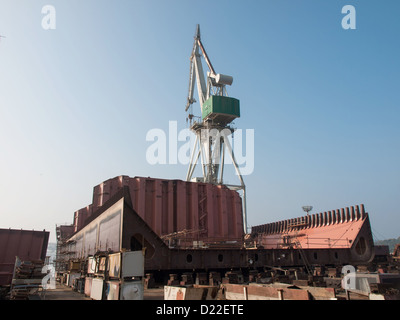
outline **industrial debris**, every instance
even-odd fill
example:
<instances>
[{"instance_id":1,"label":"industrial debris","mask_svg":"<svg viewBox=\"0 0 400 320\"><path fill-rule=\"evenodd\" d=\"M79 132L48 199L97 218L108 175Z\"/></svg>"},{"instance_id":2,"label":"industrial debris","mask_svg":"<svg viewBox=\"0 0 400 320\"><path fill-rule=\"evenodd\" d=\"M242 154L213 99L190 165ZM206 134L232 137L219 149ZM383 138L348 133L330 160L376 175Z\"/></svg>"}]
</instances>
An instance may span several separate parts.
<instances>
[{"instance_id":1,"label":"industrial debris","mask_svg":"<svg viewBox=\"0 0 400 320\"><path fill-rule=\"evenodd\" d=\"M21 261L18 256L16 259L11 286L10 293L10 300L27 300L32 299L33 296L37 295L40 289L42 289L42 282L44 277L47 273L42 273L44 261L40 260L28 261Z\"/></svg>"},{"instance_id":2,"label":"industrial debris","mask_svg":"<svg viewBox=\"0 0 400 320\"><path fill-rule=\"evenodd\" d=\"M0 229L0 289L0 299L10 298L14 300L19 300L32 298L35 293L40 289L43 276L42 271L43 264L48 264L46 257L47 245L48 247L49 232L43 231L4 229Z\"/></svg>"}]
</instances>

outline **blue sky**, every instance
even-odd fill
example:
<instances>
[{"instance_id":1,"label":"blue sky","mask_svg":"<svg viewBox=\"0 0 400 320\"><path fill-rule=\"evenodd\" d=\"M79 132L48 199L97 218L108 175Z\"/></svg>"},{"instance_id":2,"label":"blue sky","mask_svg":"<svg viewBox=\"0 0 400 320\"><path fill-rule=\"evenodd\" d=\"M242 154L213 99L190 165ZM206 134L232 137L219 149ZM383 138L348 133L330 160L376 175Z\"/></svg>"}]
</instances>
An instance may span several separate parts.
<instances>
[{"instance_id":1,"label":"blue sky","mask_svg":"<svg viewBox=\"0 0 400 320\"><path fill-rule=\"evenodd\" d=\"M234 76L234 83L228 90L230 95L241 100L241 118L234 122L238 129L255 129L255 171L246 177L249 226L302 216L301 205L314 205L314 213L363 203L369 213L375 239L399 237L400 214L398 203L400 191L399 61L400 5L397 1L365 0L361 1L277 0L265 1L103 0L70 1L2 0L0 7L0 51L0 215L2 228L46 229L51 231L54 240L55 224L72 223L73 212L91 203L93 187L105 180L120 175L176 179L185 179L187 165L149 165L146 160L146 151L151 144L145 138L149 130L159 128L168 131L169 121L177 121L180 129L187 127L185 109L189 79L189 61L196 24L201 24L202 40L217 72ZM357 30L342 29L342 7L349 4L356 8ZM44 5L53 5L56 10L56 30L43 30L41 23L44 16L41 12Z\"/></svg>"}]
</instances>

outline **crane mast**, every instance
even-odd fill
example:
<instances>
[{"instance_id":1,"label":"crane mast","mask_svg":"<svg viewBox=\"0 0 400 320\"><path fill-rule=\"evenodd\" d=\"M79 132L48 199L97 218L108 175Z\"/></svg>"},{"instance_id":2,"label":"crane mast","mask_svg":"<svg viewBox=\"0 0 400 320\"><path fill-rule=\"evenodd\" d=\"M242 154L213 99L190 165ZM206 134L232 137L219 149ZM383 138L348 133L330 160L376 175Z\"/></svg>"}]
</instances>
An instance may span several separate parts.
<instances>
[{"instance_id":1,"label":"crane mast","mask_svg":"<svg viewBox=\"0 0 400 320\"><path fill-rule=\"evenodd\" d=\"M193 47L190 59L190 67L189 90L185 111L187 112L191 130L195 133L196 137L195 145L192 151L188 170L186 180L191 181L195 180L214 184L225 185L231 189L235 190L242 191L244 230L247 234L246 188L231 145L228 138L235 130L229 125L236 119L240 117L240 101L234 98L228 96L226 86L232 85L234 79L230 76L216 73L214 68L201 41L200 26L197 24ZM224 167L226 155L230 157L234 166L237 175L241 184L233 185L224 184ZM201 113L201 120L196 121L193 112L193 105L196 101L194 97L195 85L197 86L197 91ZM199 160L201 161L203 178L193 178L194 171ZM202 62L202 56L208 67L207 77L205 77Z\"/></svg>"}]
</instances>

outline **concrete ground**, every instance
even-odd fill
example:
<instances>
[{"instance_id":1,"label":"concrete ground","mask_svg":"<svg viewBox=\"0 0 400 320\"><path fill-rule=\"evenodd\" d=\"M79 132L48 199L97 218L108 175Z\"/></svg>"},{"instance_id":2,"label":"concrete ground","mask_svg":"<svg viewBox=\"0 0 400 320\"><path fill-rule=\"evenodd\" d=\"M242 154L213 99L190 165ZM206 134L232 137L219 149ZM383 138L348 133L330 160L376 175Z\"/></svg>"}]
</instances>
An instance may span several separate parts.
<instances>
[{"instance_id":1,"label":"concrete ground","mask_svg":"<svg viewBox=\"0 0 400 320\"><path fill-rule=\"evenodd\" d=\"M73 291L72 288L66 286L58 283L57 282L56 289L50 290L45 290L44 294L40 293L41 300L93 300L89 297L87 297L83 294ZM155 289L148 289L144 291L144 300L164 300L164 292L163 288L157 288Z\"/></svg>"},{"instance_id":2,"label":"concrete ground","mask_svg":"<svg viewBox=\"0 0 400 320\"><path fill-rule=\"evenodd\" d=\"M81 294L72 290L72 288L62 285L57 283L56 288L56 289L51 290L47 290L43 293L39 294L41 295L41 300L92 300L83 294Z\"/></svg>"},{"instance_id":3,"label":"concrete ground","mask_svg":"<svg viewBox=\"0 0 400 320\"><path fill-rule=\"evenodd\" d=\"M164 300L164 289L162 286L161 288L147 289L144 290L144 300Z\"/></svg>"}]
</instances>

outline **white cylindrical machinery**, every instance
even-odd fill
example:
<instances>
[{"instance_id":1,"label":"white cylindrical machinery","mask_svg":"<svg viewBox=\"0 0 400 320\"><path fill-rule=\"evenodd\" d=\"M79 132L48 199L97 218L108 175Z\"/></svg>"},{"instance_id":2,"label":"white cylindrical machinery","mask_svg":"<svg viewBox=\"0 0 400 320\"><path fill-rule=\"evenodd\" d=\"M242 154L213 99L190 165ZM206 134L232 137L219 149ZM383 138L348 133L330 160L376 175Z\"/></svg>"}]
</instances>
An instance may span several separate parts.
<instances>
[{"instance_id":1,"label":"white cylindrical machinery","mask_svg":"<svg viewBox=\"0 0 400 320\"><path fill-rule=\"evenodd\" d=\"M233 77L226 75L221 74L217 74L215 78L216 83L220 85L232 85L233 81Z\"/></svg>"}]
</instances>

